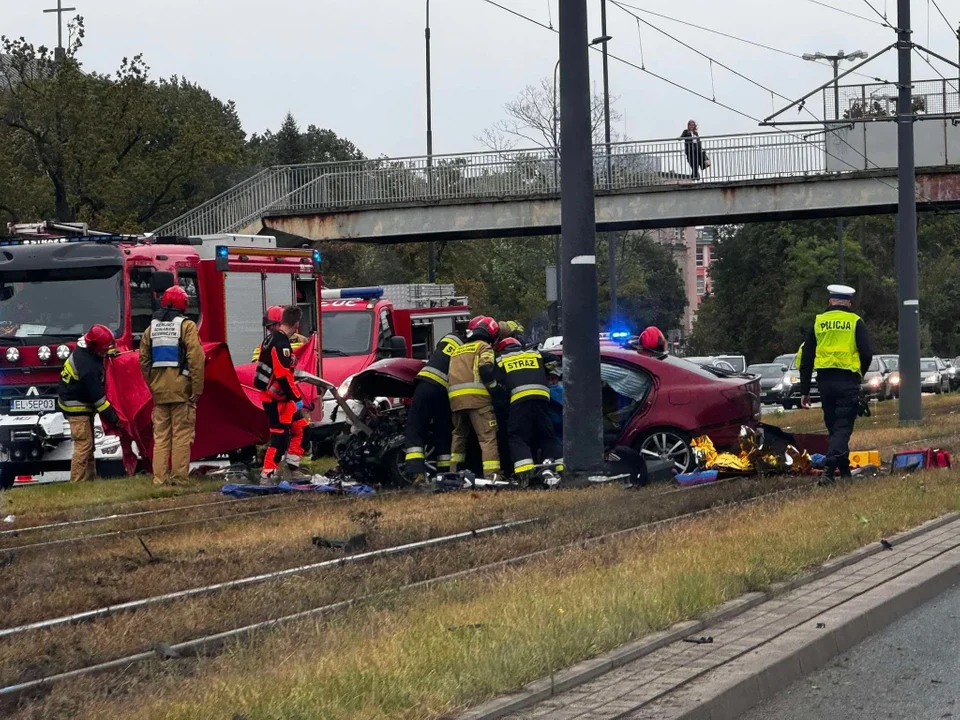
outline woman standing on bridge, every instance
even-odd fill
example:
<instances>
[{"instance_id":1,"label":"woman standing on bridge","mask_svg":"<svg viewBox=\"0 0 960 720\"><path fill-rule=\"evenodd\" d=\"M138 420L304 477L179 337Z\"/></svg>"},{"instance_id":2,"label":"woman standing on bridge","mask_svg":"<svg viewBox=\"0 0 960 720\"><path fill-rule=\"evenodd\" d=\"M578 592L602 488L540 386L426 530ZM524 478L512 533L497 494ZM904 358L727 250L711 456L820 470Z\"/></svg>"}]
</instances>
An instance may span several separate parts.
<instances>
[{"instance_id":1,"label":"woman standing on bridge","mask_svg":"<svg viewBox=\"0 0 960 720\"><path fill-rule=\"evenodd\" d=\"M692 170L692 180L700 180L700 170L706 167L706 156L702 149L696 121L690 120L687 125L687 128L682 132L681 137L685 143L685 154L688 162Z\"/></svg>"}]
</instances>

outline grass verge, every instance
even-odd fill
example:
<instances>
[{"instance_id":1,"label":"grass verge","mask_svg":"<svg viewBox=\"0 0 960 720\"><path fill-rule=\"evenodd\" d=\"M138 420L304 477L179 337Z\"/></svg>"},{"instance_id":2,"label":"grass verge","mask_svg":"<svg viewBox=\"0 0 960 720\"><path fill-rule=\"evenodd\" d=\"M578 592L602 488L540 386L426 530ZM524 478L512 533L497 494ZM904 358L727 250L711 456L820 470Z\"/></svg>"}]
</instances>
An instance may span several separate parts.
<instances>
[{"instance_id":1,"label":"grass verge","mask_svg":"<svg viewBox=\"0 0 960 720\"><path fill-rule=\"evenodd\" d=\"M256 643L237 644L214 659L159 667L121 697L111 697L97 680L73 686L84 702L66 705L56 692L26 717L54 717L67 708L76 717L183 718L203 717L373 719L446 717L456 710L682 620L696 617L729 599L789 577L827 559L960 507L959 471L943 471L904 478L887 478L816 492L804 497L735 508L587 549L577 549L524 567L400 596L320 621L288 627Z\"/></svg>"}]
</instances>

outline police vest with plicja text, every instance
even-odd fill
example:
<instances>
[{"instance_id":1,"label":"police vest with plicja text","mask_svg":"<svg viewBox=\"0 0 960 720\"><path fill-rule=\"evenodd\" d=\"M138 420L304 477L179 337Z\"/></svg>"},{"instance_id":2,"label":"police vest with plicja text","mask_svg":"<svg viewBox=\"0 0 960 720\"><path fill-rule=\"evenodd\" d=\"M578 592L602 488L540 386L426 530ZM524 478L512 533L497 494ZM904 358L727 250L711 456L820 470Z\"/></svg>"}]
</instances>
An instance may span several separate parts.
<instances>
[{"instance_id":1,"label":"police vest with plicja text","mask_svg":"<svg viewBox=\"0 0 960 720\"><path fill-rule=\"evenodd\" d=\"M185 354L182 339L182 327L185 317L178 316L168 321L153 319L151 323L151 350L152 368L178 368L185 377L190 374L185 361Z\"/></svg>"},{"instance_id":2,"label":"police vest with plicja text","mask_svg":"<svg viewBox=\"0 0 960 720\"><path fill-rule=\"evenodd\" d=\"M834 309L816 316L814 329L817 342L814 369L840 369L849 371L858 375L861 373L861 363L856 341L856 328L860 318L855 314L847 311Z\"/></svg>"}]
</instances>

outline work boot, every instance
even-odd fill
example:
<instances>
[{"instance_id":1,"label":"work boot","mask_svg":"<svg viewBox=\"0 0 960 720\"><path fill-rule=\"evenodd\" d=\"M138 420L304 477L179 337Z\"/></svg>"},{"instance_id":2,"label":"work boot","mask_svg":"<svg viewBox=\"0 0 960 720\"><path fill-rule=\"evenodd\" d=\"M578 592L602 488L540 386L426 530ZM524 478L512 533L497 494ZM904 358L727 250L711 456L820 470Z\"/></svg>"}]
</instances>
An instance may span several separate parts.
<instances>
[{"instance_id":1,"label":"work boot","mask_svg":"<svg viewBox=\"0 0 960 720\"><path fill-rule=\"evenodd\" d=\"M261 473L258 484L263 487L276 487L278 483L277 471L270 471Z\"/></svg>"},{"instance_id":2,"label":"work boot","mask_svg":"<svg viewBox=\"0 0 960 720\"><path fill-rule=\"evenodd\" d=\"M836 466L835 462L828 461L824 463L822 474L820 479L817 485L824 486L831 486L835 484L836 480L835 476Z\"/></svg>"},{"instance_id":3,"label":"work boot","mask_svg":"<svg viewBox=\"0 0 960 720\"><path fill-rule=\"evenodd\" d=\"M284 479L291 483L311 481L311 476L305 474L301 471L299 466L287 464Z\"/></svg>"},{"instance_id":4,"label":"work boot","mask_svg":"<svg viewBox=\"0 0 960 720\"><path fill-rule=\"evenodd\" d=\"M426 473L416 473L411 476L411 490L420 493L428 493L433 491L433 489Z\"/></svg>"}]
</instances>

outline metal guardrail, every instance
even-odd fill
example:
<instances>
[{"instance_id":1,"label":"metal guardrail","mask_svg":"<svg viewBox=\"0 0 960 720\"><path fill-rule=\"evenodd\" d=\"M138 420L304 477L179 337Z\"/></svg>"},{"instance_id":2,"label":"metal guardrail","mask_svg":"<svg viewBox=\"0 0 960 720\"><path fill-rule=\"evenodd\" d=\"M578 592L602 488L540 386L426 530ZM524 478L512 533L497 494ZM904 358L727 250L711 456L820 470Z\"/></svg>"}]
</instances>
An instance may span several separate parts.
<instances>
[{"instance_id":1,"label":"metal guardrail","mask_svg":"<svg viewBox=\"0 0 960 720\"><path fill-rule=\"evenodd\" d=\"M425 156L271 167L154 231L158 234L189 236L239 231L270 212L320 212L369 206L404 205L475 199L493 200L557 195L560 187L560 159L556 148L530 149L434 156L431 164ZM826 149L822 132L809 134L768 132L764 133L701 137L700 146L711 166L701 171L701 181L712 183L825 174ZM615 191L687 183L693 180L687 145L681 138L650 141L616 143L611 146L609 181L605 145L594 146L595 185L598 191Z\"/></svg>"}]
</instances>

